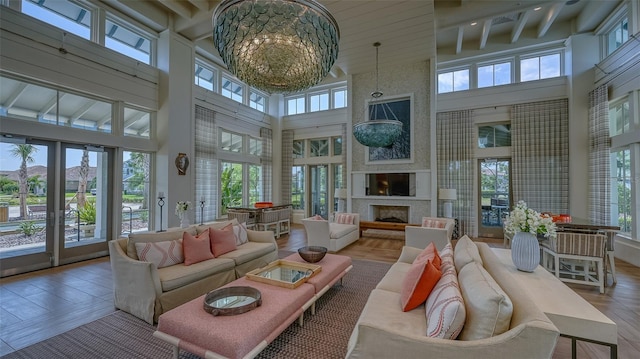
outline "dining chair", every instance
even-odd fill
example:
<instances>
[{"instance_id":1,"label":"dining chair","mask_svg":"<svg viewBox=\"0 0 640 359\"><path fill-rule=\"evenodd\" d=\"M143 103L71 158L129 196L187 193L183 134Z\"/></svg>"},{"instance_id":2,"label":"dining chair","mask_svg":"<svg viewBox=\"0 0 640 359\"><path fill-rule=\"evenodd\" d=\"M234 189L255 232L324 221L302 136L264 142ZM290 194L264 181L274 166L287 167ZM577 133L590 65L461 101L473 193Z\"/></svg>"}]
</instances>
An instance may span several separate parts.
<instances>
[{"instance_id":1,"label":"dining chair","mask_svg":"<svg viewBox=\"0 0 640 359\"><path fill-rule=\"evenodd\" d=\"M546 245L541 245L543 252L543 266L548 270L552 272L563 282L576 283L590 285L599 287L600 293L604 293L605 282L604 261L606 253L607 243L607 237L599 233L586 233L558 232L555 238L551 237ZM553 262L551 262L549 256L553 257Z\"/></svg>"},{"instance_id":2,"label":"dining chair","mask_svg":"<svg viewBox=\"0 0 640 359\"><path fill-rule=\"evenodd\" d=\"M607 237L606 244L606 251L605 270L605 274L609 272L612 274L613 283L617 283L615 267L615 250L614 246L615 242L615 237L617 232L612 230L608 230L603 232Z\"/></svg>"},{"instance_id":3,"label":"dining chair","mask_svg":"<svg viewBox=\"0 0 640 359\"><path fill-rule=\"evenodd\" d=\"M237 211L229 209L227 213L227 215L228 219L232 219L236 218L239 223L245 223L247 229L253 229L255 225L255 219L252 219L249 212L239 211Z\"/></svg>"},{"instance_id":4,"label":"dining chair","mask_svg":"<svg viewBox=\"0 0 640 359\"><path fill-rule=\"evenodd\" d=\"M291 207L289 207L278 210L278 219L279 233L280 235L289 233L290 231L290 223L291 211Z\"/></svg>"},{"instance_id":5,"label":"dining chair","mask_svg":"<svg viewBox=\"0 0 640 359\"><path fill-rule=\"evenodd\" d=\"M264 231L273 229L276 238L280 237L279 212L278 210L264 210L260 215L256 224L257 228Z\"/></svg>"}]
</instances>

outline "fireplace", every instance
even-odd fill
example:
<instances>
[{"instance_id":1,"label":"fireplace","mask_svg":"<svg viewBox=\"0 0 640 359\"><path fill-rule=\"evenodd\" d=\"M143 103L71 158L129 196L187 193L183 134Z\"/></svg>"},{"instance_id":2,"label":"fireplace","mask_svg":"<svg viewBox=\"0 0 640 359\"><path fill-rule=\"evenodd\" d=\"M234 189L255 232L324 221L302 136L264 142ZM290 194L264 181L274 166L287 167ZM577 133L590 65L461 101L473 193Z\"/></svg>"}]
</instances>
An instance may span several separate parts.
<instances>
[{"instance_id":1,"label":"fireplace","mask_svg":"<svg viewBox=\"0 0 640 359\"><path fill-rule=\"evenodd\" d=\"M410 216L410 206L405 206L397 205L399 206L387 205L369 205L369 220L374 221L390 222L401 223L408 223Z\"/></svg>"}]
</instances>

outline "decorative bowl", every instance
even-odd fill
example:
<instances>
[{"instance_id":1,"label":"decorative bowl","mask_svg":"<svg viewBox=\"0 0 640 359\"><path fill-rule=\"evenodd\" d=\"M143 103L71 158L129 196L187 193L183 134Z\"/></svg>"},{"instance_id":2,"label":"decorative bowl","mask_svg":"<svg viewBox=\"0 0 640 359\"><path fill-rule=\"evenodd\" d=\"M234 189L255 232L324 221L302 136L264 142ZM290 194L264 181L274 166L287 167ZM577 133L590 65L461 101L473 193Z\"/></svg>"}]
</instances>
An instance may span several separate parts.
<instances>
[{"instance_id":1,"label":"decorative bowl","mask_svg":"<svg viewBox=\"0 0 640 359\"><path fill-rule=\"evenodd\" d=\"M327 252L327 248L320 246L306 246L298 249L299 255L306 261L310 263L315 263L323 259Z\"/></svg>"}]
</instances>

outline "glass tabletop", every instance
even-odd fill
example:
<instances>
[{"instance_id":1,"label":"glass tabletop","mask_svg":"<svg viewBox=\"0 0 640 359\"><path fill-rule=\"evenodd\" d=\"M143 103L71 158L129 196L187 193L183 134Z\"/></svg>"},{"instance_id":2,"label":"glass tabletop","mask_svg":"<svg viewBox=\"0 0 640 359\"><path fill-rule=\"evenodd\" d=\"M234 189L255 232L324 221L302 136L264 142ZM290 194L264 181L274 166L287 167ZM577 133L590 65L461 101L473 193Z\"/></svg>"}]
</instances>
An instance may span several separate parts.
<instances>
[{"instance_id":1,"label":"glass tabletop","mask_svg":"<svg viewBox=\"0 0 640 359\"><path fill-rule=\"evenodd\" d=\"M263 268L259 268L246 274L248 279L261 282L290 288L294 288L300 285L313 276L321 270L320 266L307 263L292 262L281 260L277 260Z\"/></svg>"}]
</instances>

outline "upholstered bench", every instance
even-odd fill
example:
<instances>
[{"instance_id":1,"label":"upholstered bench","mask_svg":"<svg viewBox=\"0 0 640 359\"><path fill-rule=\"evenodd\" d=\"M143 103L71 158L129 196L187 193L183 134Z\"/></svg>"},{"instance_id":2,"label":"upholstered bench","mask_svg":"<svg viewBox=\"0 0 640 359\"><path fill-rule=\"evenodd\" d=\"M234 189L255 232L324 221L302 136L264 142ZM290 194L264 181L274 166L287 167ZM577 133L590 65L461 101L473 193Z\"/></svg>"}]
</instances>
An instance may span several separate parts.
<instances>
[{"instance_id":1,"label":"upholstered bench","mask_svg":"<svg viewBox=\"0 0 640 359\"><path fill-rule=\"evenodd\" d=\"M246 313L230 316L212 316L203 309L204 295L165 313L159 317L157 329L154 336L174 345L174 358L179 358L179 348L205 358L252 358L259 353L282 332L297 319L301 321L305 310L310 307L315 300L315 291L313 285L305 283L294 289L291 289L249 280L245 276L224 286L250 286L261 291L262 305Z\"/></svg>"}]
</instances>

